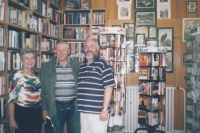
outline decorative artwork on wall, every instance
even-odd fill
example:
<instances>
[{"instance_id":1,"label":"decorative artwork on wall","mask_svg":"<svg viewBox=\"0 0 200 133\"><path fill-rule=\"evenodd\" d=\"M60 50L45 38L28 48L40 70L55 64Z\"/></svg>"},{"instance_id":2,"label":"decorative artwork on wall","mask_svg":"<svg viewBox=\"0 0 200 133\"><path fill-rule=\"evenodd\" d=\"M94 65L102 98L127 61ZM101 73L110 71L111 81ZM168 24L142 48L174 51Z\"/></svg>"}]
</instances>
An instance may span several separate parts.
<instances>
[{"instance_id":1,"label":"decorative artwork on wall","mask_svg":"<svg viewBox=\"0 0 200 133\"><path fill-rule=\"evenodd\" d=\"M151 9L156 9L156 0L145 0L147 1L141 0L134 0L135 4L134 2L134 9L137 10Z\"/></svg>"},{"instance_id":2,"label":"decorative artwork on wall","mask_svg":"<svg viewBox=\"0 0 200 133\"><path fill-rule=\"evenodd\" d=\"M131 19L131 5L129 4L125 5L118 5L118 18L119 20L124 19Z\"/></svg>"},{"instance_id":3,"label":"decorative artwork on wall","mask_svg":"<svg viewBox=\"0 0 200 133\"><path fill-rule=\"evenodd\" d=\"M149 37L148 36L148 27L144 26L140 26L142 27L135 27L135 34L145 34L145 38Z\"/></svg>"},{"instance_id":4,"label":"decorative artwork on wall","mask_svg":"<svg viewBox=\"0 0 200 133\"><path fill-rule=\"evenodd\" d=\"M197 27L199 27L200 25L200 18L183 18L182 21L182 41L185 42L186 42L186 41L190 34L191 34L197 31Z\"/></svg>"},{"instance_id":5,"label":"decorative artwork on wall","mask_svg":"<svg viewBox=\"0 0 200 133\"><path fill-rule=\"evenodd\" d=\"M188 0L187 3L187 12L190 13L197 13L198 5L197 7L198 3L197 5L198 1L197 0L195 1Z\"/></svg>"},{"instance_id":6,"label":"decorative artwork on wall","mask_svg":"<svg viewBox=\"0 0 200 133\"><path fill-rule=\"evenodd\" d=\"M146 39L146 46L149 47L157 47L157 40L152 39L148 39L147 41Z\"/></svg>"},{"instance_id":7,"label":"decorative artwork on wall","mask_svg":"<svg viewBox=\"0 0 200 133\"><path fill-rule=\"evenodd\" d=\"M173 52L171 51L167 51L166 56L166 71L169 73L173 73Z\"/></svg>"},{"instance_id":8,"label":"decorative artwork on wall","mask_svg":"<svg viewBox=\"0 0 200 133\"><path fill-rule=\"evenodd\" d=\"M157 9L157 18L160 19L170 19L171 17L171 6L158 6Z\"/></svg>"},{"instance_id":9,"label":"decorative artwork on wall","mask_svg":"<svg viewBox=\"0 0 200 133\"><path fill-rule=\"evenodd\" d=\"M157 5L170 5L170 0L157 0Z\"/></svg>"},{"instance_id":10,"label":"decorative artwork on wall","mask_svg":"<svg viewBox=\"0 0 200 133\"><path fill-rule=\"evenodd\" d=\"M136 45L139 46L145 45L145 34L136 34Z\"/></svg>"},{"instance_id":11,"label":"decorative artwork on wall","mask_svg":"<svg viewBox=\"0 0 200 133\"><path fill-rule=\"evenodd\" d=\"M155 26L151 26L153 27L148 27L148 37L149 39L153 38L157 38L157 27Z\"/></svg>"},{"instance_id":12,"label":"decorative artwork on wall","mask_svg":"<svg viewBox=\"0 0 200 133\"><path fill-rule=\"evenodd\" d=\"M136 26L155 26L156 24L156 12L154 11L136 11L135 14L135 22Z\"/></svg>"},{"instance_id":13,"label":"decorative artwork on wall","mask_svg":"<svg viewBox=\"0 0 200 133\"><path fill-rule=\"evenodd\" d=\"M117 3L118 5L123 4L132 4L132 0L117 0Z\"/></svg>"},{"instance_id":14,"label":"decorative artwork on wall","mask_svg":"<svg viewBox=\"0 0 200 133\"><path fill-rule=\"evenodd\" d=\"M158 28L158 38L159 44L158 42L159 45L157 46L162 47L166 47L168 51L169 50L173 50L173 33L174 35L173 27L168 27L170 28Z\"/></svg>"},{"instance_id":15,"label":"decorative artwork on wall","mask_svg":"<svg viewBox=\"0 0 200 133\"><path fill-rule=\"evenodd\" d=\"M134 23L124 23L123 26L126 30L126 39L129 40L133 38L135 33L135 27Z\"/></svg>"}]
</instances>

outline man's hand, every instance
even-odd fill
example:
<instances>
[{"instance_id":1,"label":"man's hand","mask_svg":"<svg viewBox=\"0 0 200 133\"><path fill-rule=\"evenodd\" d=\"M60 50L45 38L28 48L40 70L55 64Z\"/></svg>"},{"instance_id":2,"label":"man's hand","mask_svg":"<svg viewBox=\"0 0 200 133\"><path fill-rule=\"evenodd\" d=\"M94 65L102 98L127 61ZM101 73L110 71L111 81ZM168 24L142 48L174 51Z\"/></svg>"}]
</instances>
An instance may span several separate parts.
<instances>
[{"instance_id":1,"label":"man's hand","mask_svg":"<svg viewBox=\"0 0 200 133\"><path fill-rule=\"evenodd\" d=\"M47 110L43 110L42 112L42 116L44 121L46 120L46 116L48 116L48 111Z\"/></svg>"},{"instance_id":2,"label":"man's hand","mask_svg":"<svg viewBox=\"0 0 200 133\"><path fill-rule=\"evenodd\" d=\"M102 110L100 114L100 121L106 121L108 118L108 110Z\"/></svg>"}]
</instances>

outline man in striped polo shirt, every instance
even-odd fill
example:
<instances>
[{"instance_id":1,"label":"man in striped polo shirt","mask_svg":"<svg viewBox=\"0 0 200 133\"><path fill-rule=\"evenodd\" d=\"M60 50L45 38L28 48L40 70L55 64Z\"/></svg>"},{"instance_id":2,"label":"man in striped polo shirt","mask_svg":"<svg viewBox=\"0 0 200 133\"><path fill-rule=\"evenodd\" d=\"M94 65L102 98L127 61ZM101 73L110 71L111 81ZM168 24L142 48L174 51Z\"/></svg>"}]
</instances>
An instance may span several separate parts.
<instances>
[{"instance_id":1,"label":"man in striped polo shirt","mask_svg":"<svg viewBox=\"0 0 200 133\"><path fill-rule=\"evenodd\" d=\"M98 56L99 45L98 44L96 39L92 38L88 38L85 42L84 47L84 51L86 59L80 66L78 76L78 86L77 91L78 109L81 113L81 133L107 133L107 127L109 115L108 114L108 109L110 105L111 97L114 84L115 84L114 79L113 71L110 65L105 59Z\"/></svg>"}]
</instances>

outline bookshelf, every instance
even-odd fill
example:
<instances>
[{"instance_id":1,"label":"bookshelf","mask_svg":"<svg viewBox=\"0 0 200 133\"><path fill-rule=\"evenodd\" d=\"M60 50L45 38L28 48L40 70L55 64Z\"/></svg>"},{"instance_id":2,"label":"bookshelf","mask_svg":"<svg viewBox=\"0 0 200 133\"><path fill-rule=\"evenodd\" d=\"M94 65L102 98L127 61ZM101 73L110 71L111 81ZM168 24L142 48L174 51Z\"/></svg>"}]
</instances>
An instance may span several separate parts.
<instances>
[{"instance_id":1,"label":"bookshelf","mask_svg":"<svg viewBox=\"0 0 200 133\"><path fill-rule=\"evenodd\" d=\"M41 66L41 63L51 60L54 55L55 46L57 41L62 40L62 26L61 22L62 18L62 10L59 6L60 3L56 0L39 0L41 1L33 0L29 0L25 1L21 0L2 0L2 3L0 3L0 57L1 55L0 64L0 102L1 106L0 121L0 133L8 133L12 132L9 128L8 113L6 105L8 96L9 80L9 76L16 71L21 68L19 53L21 48L28 47L32 48L36 50L37 56L35 70L39 70Z\"/></svg>"},{"instance_id":2,"label":"bookshelf","mask_svg":"<svg viewBox=\"0 0 200 133\"><path fill-rule=\"evenodd\" d=\"M139 86L138 88L139 92L138 123L141 125L145 125L147 130L151 132L152 132L156 131L156 127L161 126L165 126L166 111L165 106L166 101L165 96L166 92L165 88L166 84L166 68L165 55L167 51L165 48L153 47L143 47L139 48Z\"/></svg>"}]
</instances>

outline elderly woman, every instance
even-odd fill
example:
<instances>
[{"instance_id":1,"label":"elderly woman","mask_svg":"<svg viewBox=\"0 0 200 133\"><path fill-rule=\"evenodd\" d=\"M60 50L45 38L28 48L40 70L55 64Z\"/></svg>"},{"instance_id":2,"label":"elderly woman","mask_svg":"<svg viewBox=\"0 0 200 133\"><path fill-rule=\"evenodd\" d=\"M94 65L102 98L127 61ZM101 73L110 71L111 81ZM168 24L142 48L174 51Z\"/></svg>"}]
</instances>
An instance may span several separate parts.
<instances>
[{"instance_id":1,"label":"elderly woman","mask_svg":"<svg viewBox=\"0 0 200 133\"><path fill-rule=\"evenodd\" d=\"M40 95L41 89L41 85L38 72L33 72L33 67L35 66L36 58L36 54L33 49L27 48L23 48L20 52L20 61L22 64L22 69L17 71L10 79L10 87L9 89L10 91L8 99L8 105L10 125L11 128L15 129L15 133L40 133L41 131L42 124L43 120L42 119L41 100Z\"/></svg>"}]
</instances>

